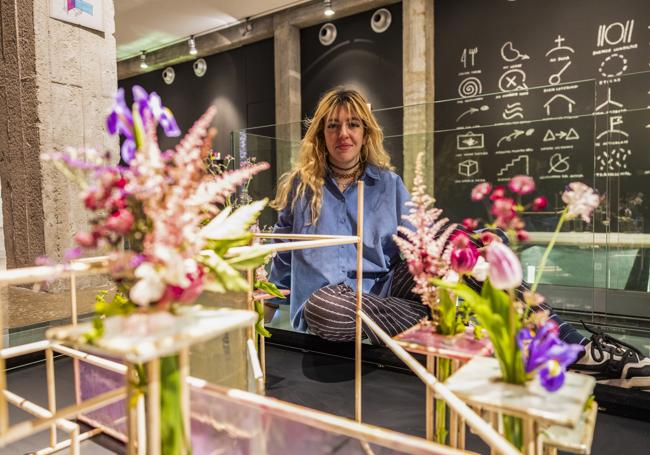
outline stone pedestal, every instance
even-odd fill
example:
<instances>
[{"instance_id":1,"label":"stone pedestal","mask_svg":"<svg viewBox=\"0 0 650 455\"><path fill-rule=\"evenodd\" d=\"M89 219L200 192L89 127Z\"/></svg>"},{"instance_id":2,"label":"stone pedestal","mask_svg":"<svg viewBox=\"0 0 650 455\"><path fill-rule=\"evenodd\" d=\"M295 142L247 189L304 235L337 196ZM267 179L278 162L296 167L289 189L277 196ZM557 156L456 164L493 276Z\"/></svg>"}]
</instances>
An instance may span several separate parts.
<instances>
[{"instance_id":1,"label":"stone pedestal","mask_svg":"<svg viewBox=\"0 0 650 455\"><path fill-rule=\"evenodd\" d=\"M3 217L4 244L6 248L6 263L9 268L33 265L35 257L45 255L59 261L65 250L72 245L72 236L86 226L87 216L78 197L79 189L67 181L59 171L49 164L43 165L39 158L42 151L61 150L66 146L95 148L112 151L117 159L118 141L106 135L104 121L117 85L114 30L114 9L112 0L103 1L106 32L98 32L49 17L49 3L38 0L22 1L0 0L0 17L3 33L3 47L0 56L0 174Z\"/></svg>"}]
</instances>

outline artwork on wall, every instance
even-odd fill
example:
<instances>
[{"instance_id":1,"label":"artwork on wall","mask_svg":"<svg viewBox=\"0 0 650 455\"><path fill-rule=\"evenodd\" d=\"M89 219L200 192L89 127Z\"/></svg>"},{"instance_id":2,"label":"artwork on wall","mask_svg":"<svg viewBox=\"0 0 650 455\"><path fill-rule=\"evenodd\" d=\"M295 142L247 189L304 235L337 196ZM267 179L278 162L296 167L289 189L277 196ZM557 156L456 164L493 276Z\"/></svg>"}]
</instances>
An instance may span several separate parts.
<instances>
[{"instance_id":1,"label":"artwork on wall","mask_svg":"<svg viewBox=\"0 0 650 455\"><path fill-rule=\"evenodd\" d=\"M100 31L104 31L103 11L103 0L51 0L50 5L50 17L96 30Z\"/></svg>"}]
</instances>

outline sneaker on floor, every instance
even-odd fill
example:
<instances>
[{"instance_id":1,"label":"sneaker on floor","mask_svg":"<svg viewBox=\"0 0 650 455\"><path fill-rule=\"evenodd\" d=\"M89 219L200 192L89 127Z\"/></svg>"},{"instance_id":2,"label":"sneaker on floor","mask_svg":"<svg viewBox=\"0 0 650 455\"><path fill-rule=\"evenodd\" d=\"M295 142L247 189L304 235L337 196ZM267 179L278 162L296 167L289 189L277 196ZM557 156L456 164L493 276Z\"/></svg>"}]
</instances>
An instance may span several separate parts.
<instances>
[{"instance_id":1,"label":"sneaker on floor","mask_svg":"<svg viewBox=\"0 0 650 455\"><path fill-rule=\"evenodd\" d=\"M585 347L585 354L575 363L568 368L572 371L590 375L594 377L598 383L628 388L643 389L650 389L650 359L644 356L637 348L610 336L599 330L587 327L583 322L585 329L592 333L591 340Z\"/></svg>"}]
</instances>

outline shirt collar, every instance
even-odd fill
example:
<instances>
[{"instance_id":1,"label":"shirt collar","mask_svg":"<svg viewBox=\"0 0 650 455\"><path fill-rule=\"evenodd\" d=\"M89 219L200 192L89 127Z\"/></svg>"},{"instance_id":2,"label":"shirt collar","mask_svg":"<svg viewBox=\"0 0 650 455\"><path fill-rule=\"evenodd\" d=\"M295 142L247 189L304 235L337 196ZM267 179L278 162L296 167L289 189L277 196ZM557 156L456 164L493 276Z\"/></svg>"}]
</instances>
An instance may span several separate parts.
<instances>
[{"instance_id":1,"label":"shirt collar","mask_svg":"<svg viewBox=\"0 0 650 455\"><path fill-rule=\"evenodd\" d=\"M375 166L371 164L368 164L365 169L364 174L371 178L377 181L380 177L379 169Z\"/></svg>"}]
</instances>

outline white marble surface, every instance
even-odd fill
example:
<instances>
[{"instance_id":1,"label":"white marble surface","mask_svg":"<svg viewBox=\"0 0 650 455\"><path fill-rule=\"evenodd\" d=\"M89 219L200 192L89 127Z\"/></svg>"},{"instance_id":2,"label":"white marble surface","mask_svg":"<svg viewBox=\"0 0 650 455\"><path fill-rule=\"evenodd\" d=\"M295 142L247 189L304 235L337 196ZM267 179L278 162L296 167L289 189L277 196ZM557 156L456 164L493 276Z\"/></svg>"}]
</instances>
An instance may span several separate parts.
<instances>
[{"instance_id":1,"label":"white marble surface","mask_svg":"<svg viewBox=\"0 0 650 455\"><path fill-rule=\"evenodd\" d=\"M117 357L132 363L143 363L159 357L171 355L192 345L206 341L233 330L253 326L257 320L257 314L253 311L225 309L205 309L193 307L187 309L179 316L157 313L133 315L126 317L116 317L108 318L105 323L105 335L93 344L89 344L84 341L84 335L91 330L91 323L85 323L75 326L71 325L49 329L46 333L46 337L51 340L79 347L90 352Z\"/></svg>"},{"instance_id":2,"label":"white marble surface","mask_svg":"<svg viewBox=\"0 0 650 455\"><path fill-rule=\"evenodd\" d=\"M547 392L536 378L524 386L508 384L501 381L501 375L497 359L477 357L463 366L446 381L445 385L454 393L469 404L478 406L489 411L498 411L511 415L522 417L533 417L537 423L573 427L579 422L586 400L593 392L595 381L592 377L568 372L564 385L557 392Z\"/></svg>"}]
</instances>

